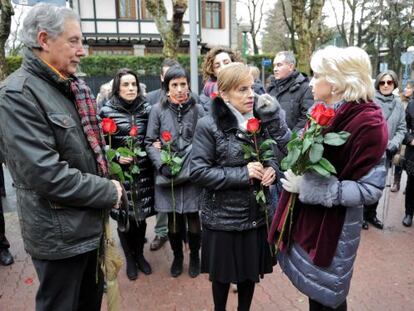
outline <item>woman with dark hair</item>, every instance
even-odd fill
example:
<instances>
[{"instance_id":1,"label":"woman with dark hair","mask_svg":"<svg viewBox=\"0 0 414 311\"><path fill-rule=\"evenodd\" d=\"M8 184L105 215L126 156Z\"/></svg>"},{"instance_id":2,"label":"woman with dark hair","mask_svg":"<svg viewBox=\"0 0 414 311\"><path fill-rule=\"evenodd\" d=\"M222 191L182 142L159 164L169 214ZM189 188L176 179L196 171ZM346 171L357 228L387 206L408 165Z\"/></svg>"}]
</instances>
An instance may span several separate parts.
<instances>
[{"instance_id":1,"label":"woman with dark hair","mask_svg":"<svg viewBox=\"0 0 414 311\"><path fill-rule=\"evenodd\" d=\"M133 174L133 183L125 182L124 186L127 191L130 200L129 209L130 226L128 232L122 232L118 229L118 234L126 259L126 271L127 277L131 280L135 280L138 275L138 269L147 275L152 273L151 267L145 258L143 252L145 240L146 225L146 218L154 214L153 204L154 204L153 172L151 162L147 156L135 158L123 156L118 156L117 161L125 170L133 163L137 164L139 168L139 173ZM111 142L113 150L123 146L128 147L128 141L132 136L141 148L144 148L144 140L147 127L150 105L146 102L139 89L139 79L135 72L129 69L125 68L119 70L114 77L112 87L112 94L110 99L102 108L100 112L100 118L110 118L114 120L117 126L117 132L111 136ZM136 200L132 200L132 189L137 191Z\"/></svg>"},{"instance_id":2,"label":"woman with dark hair","mask_svg":"<svg viewBox=\"0 0 414 311\"><path fill-rule=\"evenodd\" d=\"M396 73L390 69L386 71L382 72L377 76L374 84L376 92L375 93L374 102L381 107L382 112L387 122L388 130L388 142L386 152L387 159L385 164L387 168L390 167L392 158L398 151L407 130L406 128L405 113L404 108L398 96L394 95L393 92L398 86L398 79ZM364 220L362 226L363 229L368 230L368 222L378 229L383 229L383 222L377 218L377 211L378 201L372 204L364 206Z\"/></svg>"},{"instance_id":3,"label":"woman with dark hair","mask_svg":"<svg viewBox=\"0 0 414 311\"><path fill-rule=\"evenodd\" d=\"M406 109L406 116L407 132L403 142L406 146L405 157L405 167L407 174L407 181L405 195L405 216L402 222L404 226L408 227L412 226L413 217L414 211L414 95L412 90L414 87L414 81L409 81L406 88L411 87L411 92L406 92L406 96L409 97L408 105Z\"/></svg>"},{"instance_id":4,"label":"woman with dark hair","mask_svg":"<svg viewBox=\"0 0 414 311\"><path fill-rule=\"evenodd\" d=\"M188 74L180 65L174 65L168 69L164 77L163 86L165 94L161 101L153 106L149 118L149 123L145 140L147 152L152 161L157 173L169 179L173 177L170 167L161 161L161 150L168 143L171 147L171 151L184 158L190 155L195 127L198 119L204 115L204 109L197 104L190 91ZM201 189L188 180L174 186L174 193L169 185L155 185L155 208L157 212L168 212L168 235L174 258L170 271L173 277L177 277L183 272L183 241L185 237L186 219L188 226L188 239L190 251L189 276L196 277L200 272L200 263L199 254L201 229L199 215L199 198ZM163 132L169 132L172 138L167 140L162 136Z\"/></svg>"},{"instance_id":5,"label":"woman with dark hair","mask_svg":"<svg viewBox=\"0 0 414 311\"><path fill-rule=\"evenodd\" d=\"M210 111L211 102L218 93L217 82L217 78L219 71L229 64L233 62L242 62L242 58L238 52L226 47L214 47L205 55L204 60L202 66L204 85L203 90L199 97L200 102L206 111Z\"/></svg>"}]
</instances>

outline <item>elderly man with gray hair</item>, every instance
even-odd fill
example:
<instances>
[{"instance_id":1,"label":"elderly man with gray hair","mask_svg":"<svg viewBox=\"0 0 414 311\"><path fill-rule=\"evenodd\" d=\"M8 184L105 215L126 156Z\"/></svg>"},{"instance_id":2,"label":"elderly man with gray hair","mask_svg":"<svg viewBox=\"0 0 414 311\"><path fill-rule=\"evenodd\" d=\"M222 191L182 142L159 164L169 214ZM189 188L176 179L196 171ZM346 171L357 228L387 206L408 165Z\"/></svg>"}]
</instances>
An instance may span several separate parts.
<instances>
[{"instance_id":1,"label":"elderly man with gray hair","mask_svg":"<svg viewBox=\"0 0 414 311\"><path fill-rule=\"evenodd\" d=\"M100 310L103 290L103 280L98 261L99 249L102 241L104 217L111 208L118 207L122 191L119 181L106 179L108 168L104 153L104 139L96 117L96 105L88 87L74 76L81 58L84 54L79 18L72 10L63 7L41 4L31 8L24 21L20 39L26 45L22 66L0 85L0 141L5 159L13 179L17 195L17 207L25 250L30 254L40 282L36 298L36 310Z\"/></svg>"},{"instance_id":2,"label":"elderly man with gray hair","mask_svg":"<svg viewBox=\"0 0 414 311\"><path fill-rule=\"evenodd\" d=\"M309 79L301 73L296 70L296 61L294 55L291 51L282 51L277 53L273 61L274 71L274 76L271 77L269 85L267 88L266 92L276 98L279 102L286 115L286 121L289 128L294 131L300 130L304 125L306 121L306 115L308 110L313 104L313 98L309 84Z\"/></svg>"}]
</instances>

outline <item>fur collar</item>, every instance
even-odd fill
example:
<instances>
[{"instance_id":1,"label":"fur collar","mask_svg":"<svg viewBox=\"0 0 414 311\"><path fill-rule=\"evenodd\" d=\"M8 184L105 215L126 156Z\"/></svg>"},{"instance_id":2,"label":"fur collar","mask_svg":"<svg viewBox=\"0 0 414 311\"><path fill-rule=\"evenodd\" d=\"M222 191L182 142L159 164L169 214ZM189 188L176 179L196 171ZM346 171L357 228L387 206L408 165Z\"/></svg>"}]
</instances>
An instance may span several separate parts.
<instances>
[{"instance_id":1,"label":"fur collar","mask_svg":"<svg viewBox=\"0 0 414 311\"><path fill-rule=\"evenodd\" d=\"M220 96L216 96L212 103L211 113L219 129L225 132L229 131L233 129L238 129L238 123L236 118L229 108Z\"/></svg>"}]
</instances>

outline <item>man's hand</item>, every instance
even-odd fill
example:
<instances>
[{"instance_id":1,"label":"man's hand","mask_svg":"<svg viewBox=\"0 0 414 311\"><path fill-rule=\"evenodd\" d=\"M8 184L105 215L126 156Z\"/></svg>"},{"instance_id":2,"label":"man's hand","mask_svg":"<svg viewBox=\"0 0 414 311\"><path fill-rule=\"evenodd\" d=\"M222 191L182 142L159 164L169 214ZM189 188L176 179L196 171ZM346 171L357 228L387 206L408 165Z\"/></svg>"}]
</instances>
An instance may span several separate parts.
<instances>
[{"instance_id":1,"label":"man's hand","mask_svg":"<svg viewBox=\"0 0 414 311\"><path fill-rule=\"evenodd\" d=\"M128 156L126 156L128 157L120 156L118 161L119 163L124 165L129 164L133 161L133 158Z\"/></svg>"},{"instance_id":2,"label":"man's hand","mask_svg":"<svg viewBox=\"0 0 414 311\"><path fill-rule=\"evenodd\" d=\"M115 180L111 180L111 181L114 185L116 187L117 195L117 202L114 206L115 209L119 209L120 201L121 203L122 191L122 187L119 181Z\"/></svg>"}]
</instances>

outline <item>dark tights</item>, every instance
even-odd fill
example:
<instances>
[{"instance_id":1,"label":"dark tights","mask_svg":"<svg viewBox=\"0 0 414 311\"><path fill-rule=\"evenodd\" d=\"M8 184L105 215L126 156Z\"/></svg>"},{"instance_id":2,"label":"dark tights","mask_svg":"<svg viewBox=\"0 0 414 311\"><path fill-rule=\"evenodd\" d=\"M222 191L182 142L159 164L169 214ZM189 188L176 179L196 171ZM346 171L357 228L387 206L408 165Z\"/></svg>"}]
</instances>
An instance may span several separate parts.
<instances>
[{"instance_id":1,"label":"dark tights","mask_svg":"<svg viewBox=\"0 0 414 311\"><path fill-rule=\"evenodd\" d=\"M199 215L198 211L193 213L189 213L183 214L175 213L176 219L175 227L174 229L173 213L168 213L168 229L170 233L177 233L181 232L185 233L186 231L186 227L185 218L186 218L188 226L188 231L191 233L196 234L200 234L201 228Z\"/></svg>"},{"instance_id":2,"label":"dark tights","mask_svg":"<svg viewBox=\"0 0 414 311\"><path fill-rule=\"evenodd\" d=\"M347 304L346 300L340 305L336 308L333 308L325 306L316 301L309 298L309 311L347 311Z\"/></svg>"},{"instance_id":3,"label":"dark tights","mask_svg":"<svg viewBox=\"0 0 414 311\"><path fill-rule=\"evenodd\" d=\"M250 310L250 308L254 292L255 286L255 282L248 280L237 284L238 294L238 311L246 311ZM214 303L215 307L214 308L215 311L226 311L226 306L229 290L230 283L223 283L216 281L212 281L212 287Z\"/></svg>"}]
</instances>

